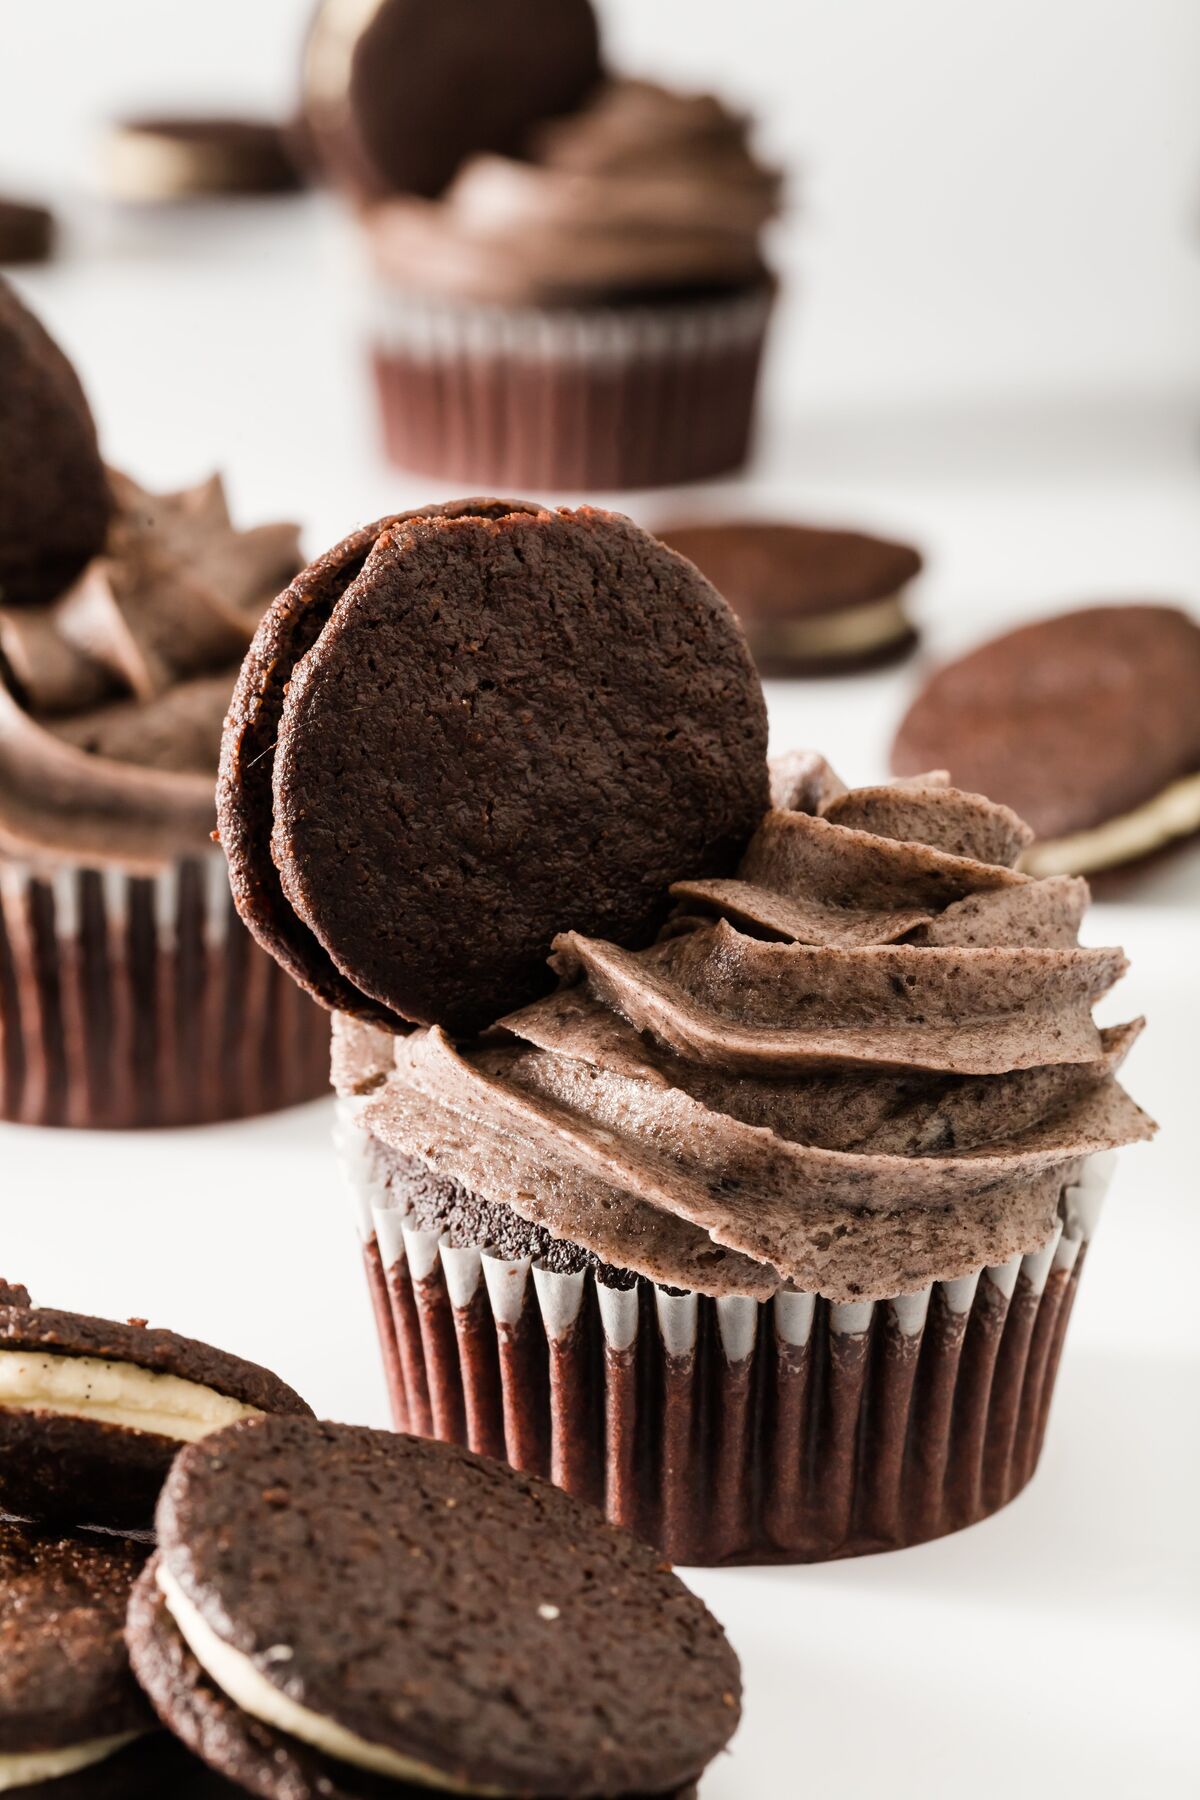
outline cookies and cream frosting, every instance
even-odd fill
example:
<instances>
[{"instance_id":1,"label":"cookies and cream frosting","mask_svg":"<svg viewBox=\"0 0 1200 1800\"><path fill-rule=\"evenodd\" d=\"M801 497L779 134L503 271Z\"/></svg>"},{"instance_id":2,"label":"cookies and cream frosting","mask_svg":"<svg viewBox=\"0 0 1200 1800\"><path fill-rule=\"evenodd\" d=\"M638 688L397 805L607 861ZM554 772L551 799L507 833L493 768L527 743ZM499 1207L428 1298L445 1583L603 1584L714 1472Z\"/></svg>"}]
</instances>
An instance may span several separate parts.
<instances>
[{"instance_id":1,"label":"cookies and cream frosting","mask_svg":"<svg viewBox=\"0 0 1200 1800\"><path fill-rule=\"evenodd\" d=\"M371 209L366 218L374 259L381 273L405 290L463 302L551 305L709 288L740 288L766 279L760 240L780 201L780 177L757 160L749 145L747 124L711 96L682 94L643 81L619 80L606 84L586 107L539 130L525 159L480 154L467 162L441 198L393 198Z\"/></svg>"},{"instance_id":2,"label":"cookies and cream frosting","mask_svg":"<svg viewBox=\"0 0 1200 1800\"><path fill-rule=\"evenodd\" d=\"M510 1016L479 1043L459 1048L436 1028L396 1041L386 1074L365 1059L362 1122L381 1144L607 1262L658 1282L706 1293L767 1297L785 1282L838 1300L879 1299L1040 1248L1054 1231L1061 1198L1087 1155L1149 1136L1154 1127L1115 1080L1142 1021L1098 1030L1091 1009L1126 970L1121 950L1078 946L1087 885L1075 878L1032 879L1015 866L1031 835L1011 810L948 787L943 776L848 792L818 757L775 769L774 801L731 880L678 883L679 915L657 944L638 952L568 933L555 944L560 991Z\"/></svg>"},{"instance_id":3,"label":"cookies and cream frosting","mask_svg":"<svg viewBox=\"0 0 1200 1800\"><path fill-rule=\"evenodd\" d=\"M49 605L0 607L0 855L53 864L61 860L157 867L177 856L203 852L214 821L213 788L223 720L240 660L264 609L299 566L298 531L287 523L240 531L232 525L219 477L178 493L153 496L123 474L109 473L116 507L103 554L90 562L67 591Z\"/></svg>"}]
</instances>

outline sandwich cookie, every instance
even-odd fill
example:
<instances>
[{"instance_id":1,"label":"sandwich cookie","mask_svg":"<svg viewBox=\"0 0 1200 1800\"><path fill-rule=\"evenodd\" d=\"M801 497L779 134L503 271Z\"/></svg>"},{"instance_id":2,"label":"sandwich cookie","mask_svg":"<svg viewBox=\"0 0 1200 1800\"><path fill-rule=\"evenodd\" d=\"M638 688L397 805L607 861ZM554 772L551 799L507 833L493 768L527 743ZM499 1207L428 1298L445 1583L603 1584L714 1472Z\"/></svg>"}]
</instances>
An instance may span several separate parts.
<instances>
[{"instance_id":1,"label":"sandwich cookie","mask_svg":"<svg viewBox=\"0 0 1200 1800\"><path fill-rule=\"evenodd\" d=\"M958 786L985 792L1016 810L1036 833L1019 866L1034 876L1095 874L1140 860L1200 831L1200 626L1179 609L1157 605L1114 605L1089 608L1045 619L992 640L933 674L899 726L892 748L892 770L904 776L930 766L945 766Z\"/></svg>"},{"instance_id":2,"label":"sandwich cookie","mask_svg":"<svg viewBox=\"0 0 1200 1800\"><path fill-rule=\"evenodd\" d=\"M83 390L70 363L4 279L0 277L0 605L53 599L103 546L112 504L106 473L100 458L95 426Z\"/></svg>"},{"instance_id":3,"label":"sandwich cookie","mask_svg":"<svg viewBox=\"0 0 1200 1800\"><path fill-rule=\"evenodd\" d=\"M727 599L743 625L761 674L778 677L849 673L898 660L912 651L918 638L905 609L906 590L924 565L919 551L907 545L856 532L769 521L733 520L664 527L659 536L695 564Z\"/></svg>"},{"instance_id":4,"label":"sandwich cookie","mask_svg":"<svg viewBox=\"0 0 1200 1800\"><path fill-rule=\"evenodd\" d=\"M262 945L327 1006L397 1030L412 1021L468 1035L554 984L546 962L556 933L570 928L644 945L662 922L671 881L730 873L767 803L765 707L747 646L724 600L692 566L618 514L471 499L382 521L355 534L302 573L278 599L257 631L231 704L222 751L217 814L239 913Z\"/></svg>"},{"instance_id":5,"label":"sandwich cookie","mask_svg":"<svg viewBox=\"0 0 1200 1800\"><path fill-rule=\"evenodd\" d=\"M309 1413L305 1403L277 1377L254 1364L198 1342L136 1321L120 1323L32 1306L26 1290L0 1283L0 1511L20 1518L61 1520L122 1530L147 1530L164 1476L179 1447L238 1420L267 1413Z\"/></svg>"},{"instance_id":6,"label":"sandwich cookie","mask_svg":"<svg viewBox=\"0 0 1200 1800\"><path fill-rule=\"evenodd\" d=\"M108 192L121 202L152 203L231 195L268 195L296 190L303 180L284 128L270 121L219 117L149 117L124 121L111 127L103 148L103 178Z\"/></svg>"},{"instance_id":7,"label":"sandwich cookie","mask_svg":"<svg viewBox=\"0 0 1200 1800\"><path fill-rule=\"evenodd\" d=\"M146 1547L112 1536L75 1534L0 1522L0 1793L8 1800L135 1800L139 1797L192 1792L186 1781L191 1761L163 1731L131 1674L123 1634L129 1593L147 1555Z\"/></svg>"},{"instance_id":8,"label":"sandwich cookie","mask_svg":"<svg viewBox=\"0 0 1200 1800\"><path fill-rule=\"evenodd\" d=\"M134 1670L164 1723L219 1772L267 1800L381 1800L428 1791L504 1796L683 1795L734 1734L740 1711L739 1663L717 1623L656 1554L548 1484L448 1444L290 1418L242 1424L183 1451L172 1469L157 1514L159 1553L138 1582L129 1613L128 1639Z\"/></svg>"},{"instance_id":9,"label":"sandwich cookie","mask_svg":"<svg viewBox=\"0 0 1200 1800\"><path fill-rule=\"evenodd\" d=\"M590 0L447 0L319 0L310 26L303 62L304 125L314 149L333 180L368 199L394 193L437 196L467 157L481 151L517 153L539 121L572 111L600 79L598 25Z\"/></svg>"}]
</instances>

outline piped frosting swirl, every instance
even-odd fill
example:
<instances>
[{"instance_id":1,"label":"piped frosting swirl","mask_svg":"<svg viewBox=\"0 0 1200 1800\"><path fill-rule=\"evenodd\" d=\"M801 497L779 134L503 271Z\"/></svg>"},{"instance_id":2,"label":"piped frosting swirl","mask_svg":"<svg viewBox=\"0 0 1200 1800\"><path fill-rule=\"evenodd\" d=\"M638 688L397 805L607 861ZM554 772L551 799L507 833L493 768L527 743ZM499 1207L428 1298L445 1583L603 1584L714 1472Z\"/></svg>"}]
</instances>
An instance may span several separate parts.
<instances>
[{"instance_id":1,"label":"piped frosting swirl","mask_svg":"<svg viewBox=\"0 0 1200 1800\"><path fill-rule=\"evenodd\" d=\"M555 945L561 990L509 1017L480 1043L459 1049L436 1029L397 1042L387 1074L367 1057L358 1068L367 1128L384 1144L608 1262L674 1287L766 1297L785 1282L844 1301L904 1293L1040 1247L1052 1235L1062 1196L1085 1156L1149 1136L1154 1127L1114 1078L1142 1022L1098 1030L1090 1010L1127 967L1120 950L1077 945L1087 886L1074 878L1030 879L1012 868L1029 835L1009 809L947 787L945 779L849 792L813 758L776 771L775 796L791 803L767 814L733 881L680 884L680 913L659 943L638 953L570 934Z\"/></svg>"},{"instance_id":2,"label":"piped frosting swirl","mask_svg":"<svg viewBox=\"0 0 1200 1800\"><path fill-rule=\"evenodd\" d=\"M213 792L222 728L237 668L263 611L300 563L297 527L286 523L241 530L233 527L219 477L174 494L152 495L124 475L108 472L115 508L104 549L50 605L0 608L0 855L50 865L64 860L154 868L176 856L202 853L214 822Z\"/></svg>"},{"instance_id":3,"label":"piped frosting swirl","mask_svg":"<svg viewBox=\"0 0 1200 1800\"><path fill-rule=\"evenodd\" d=\"M374 207L366 218L375 261L383 274L406 290L468 303L556 305L704 288L737 288L766 279L760 240L779 204L781 179L752 155L746 123L711 96L681 94L639 80L609 82L581 111L543 126L524 159L487 155L470 159L440 199L396 198Z\"/></svg>"}]
</instances>

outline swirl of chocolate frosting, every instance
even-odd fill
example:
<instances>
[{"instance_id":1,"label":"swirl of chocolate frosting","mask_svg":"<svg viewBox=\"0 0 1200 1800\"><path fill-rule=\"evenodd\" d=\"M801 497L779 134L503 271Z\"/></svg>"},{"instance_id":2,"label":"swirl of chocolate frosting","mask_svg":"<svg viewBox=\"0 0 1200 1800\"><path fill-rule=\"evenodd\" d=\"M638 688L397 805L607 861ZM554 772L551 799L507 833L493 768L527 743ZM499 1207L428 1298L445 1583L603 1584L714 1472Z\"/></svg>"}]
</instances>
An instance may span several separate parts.
<instances>
[{"instance_id":1,"label":"swirl of chocolate frosting","mask_svg":"<svg viewBox=\"0 0 1200 1800\"><path fill-rule=\"evenodd\" d=\"M388 1071L368 1056L358 1072L365 1126L384 1145L600 1259L672 1287L766 1298L785 1282L839 1301L888 1297L1002 1262L1047 1242L1083 1157L1150 1136L1154 1127L1114 1078L1143 1022L1098 1030L1090 1010L1127 967L1120 950L1077 945L1087 886L1076 878L1030 879L1012 867L1030 834L1010 810L948 787L943 776L848 793L818 758L775 768L775 809L766 815L733 880L684 882L673 889L681 910L658 944L637 953L571 934L555 944L562 987L462 1050L435 1029L396 1042Z\"/></svg>"},{"instance_id":2,"label":"swirl of chocolate frosting","mask_svg":"<svg viewBox=\"0 0 1200 1800\"><path fill-rule=\"evenodd\" d=\"M533 138L527 160L489 155L472 158L438 200L399 198L381 203L365 216L379 271L407 290L470 303L553 305L707 289L736 289L766 280L760 238L780 203L781 177L758 162L749 147L747 124L711 96L678 94L643 81L612 81L581 111L547 125Z\"/></svg>"},{"instance_id":3,"label":"swirl of chocolate frosting","mask_svg":"<svg viewBox=\"0 0 1200 1800\"><path fill-rule=\"evenodd\" d=\"M291 524L271 524L245 531L233 528L219 477L177 493L153 496L123 474L108 472L115 507L104 549L50 605L0 608L0 855L48 867L67 862L155 869L175 858L204 852L215 821L214 787L222 726L239 664L263 610L300 564L298 530Z\"/></svg>"}]
</instances>

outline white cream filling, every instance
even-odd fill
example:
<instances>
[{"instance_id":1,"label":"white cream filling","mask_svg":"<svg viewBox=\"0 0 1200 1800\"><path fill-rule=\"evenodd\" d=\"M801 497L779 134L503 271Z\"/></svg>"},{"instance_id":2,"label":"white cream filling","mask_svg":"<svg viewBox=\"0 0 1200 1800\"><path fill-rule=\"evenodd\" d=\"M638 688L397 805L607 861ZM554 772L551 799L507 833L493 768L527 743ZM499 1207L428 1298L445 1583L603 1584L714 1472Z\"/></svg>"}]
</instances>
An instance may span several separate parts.
<instances>
[{"instance_id":1,"label":"white cream filling","mask_svg":"<svg viewBox=\"0 0 1200 1800\"><path fill-rule=\"evenodd\" d=\"M821 657L865 653L905 636L911 628L903 606L902 591L882 599L843 609L825 616L778 623L761 622L751 627L755 639L773 654Z\"/></svg>"},{"instance_id":2,"label":"white cream filling","mask_svg":"<svg viewBox=\"0 0 1200 1800\"><path fill-rule=\"evenodd\" d=\"M102 147L103 189L117 199L131 201L165 200L207 190L215 180L220 180L232 160L219 149L194 142L185 143L147 131L115 129Z\"/></svg>"},{"instance_id":3,"label":"white cream filling","mask_svg":"<svg viewBox=\"0 0 1200 1800\"><path fill-rule=\"evenodd\" d=\"M160 1559L155 1577L174 1621L195 1659L222 1692L243 1712L331 1757L358 1768L438 1790L503 1800L502 1789L466 1786L387 1747L374 1744L292 1700L269 1681L249 1657L229 1646L214 1632ZM291 1654L285 1647L277 1647L275 1654L283 1662Z\"/></svg>"},{"instance_id":4,"label":"white cream filling","mask_svg":"<svg viewBox=\"0 0 1200 1800\"><path fill-rule=\"evenodd\" d=\"M1039 877L1063 874L1085 874L1135 860L1178 838L1200 831L1200 772L1172 783L1152 800L1091 830L1056 838L1035 841L1023 854L1018 865L1024 872Z\"/></svg>"},{"instance_id":5,"label":"white cream filling","mask_svg":"<svg viewBox=\"0 0 1200 1800\"><path fill-rule=\"evenodd\" d=\"M147 1370L126 1362L40 1351L0 1350L0 1407L49 1412L152 1433L182 1442L192 1442L239 1420L261 1415L259 1410L206 1386L174 1375Z\"/></svg>"},{"instance_id":6,"label":"white cream filling","mask_svg":"<svg viewBox=\"0 0 1200 1800\"><path fill-rule=\"evenodd\" d=\"M24 1786L51 1782L105 1760L145 1733L132 1732L87 1741L83 1743L54 1750L0 1753L0 1793Z\"/></svg>"}]
</instances>

